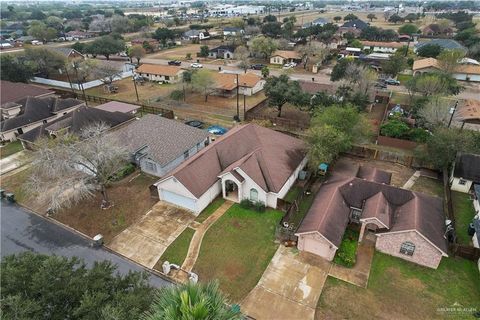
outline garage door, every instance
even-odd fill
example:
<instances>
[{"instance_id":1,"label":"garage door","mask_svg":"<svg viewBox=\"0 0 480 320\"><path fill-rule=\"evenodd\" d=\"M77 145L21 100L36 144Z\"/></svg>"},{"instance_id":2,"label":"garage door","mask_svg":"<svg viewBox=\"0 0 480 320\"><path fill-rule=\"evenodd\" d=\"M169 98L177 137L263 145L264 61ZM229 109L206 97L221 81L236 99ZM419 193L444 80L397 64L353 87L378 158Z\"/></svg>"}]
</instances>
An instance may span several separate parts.
<instances>
[{"instance_id":1,"label":"garage door","mask_svg":"<svg viewBox=\"0 0 480 320\"><path fill-rule=\"evenodd\" d=\"M193 211L195 211L196 205L195 200L175 193L165 190L161 190L163 200L167 202L169 202L173 204L187 209Z\"/></svg>"}]
</instances>

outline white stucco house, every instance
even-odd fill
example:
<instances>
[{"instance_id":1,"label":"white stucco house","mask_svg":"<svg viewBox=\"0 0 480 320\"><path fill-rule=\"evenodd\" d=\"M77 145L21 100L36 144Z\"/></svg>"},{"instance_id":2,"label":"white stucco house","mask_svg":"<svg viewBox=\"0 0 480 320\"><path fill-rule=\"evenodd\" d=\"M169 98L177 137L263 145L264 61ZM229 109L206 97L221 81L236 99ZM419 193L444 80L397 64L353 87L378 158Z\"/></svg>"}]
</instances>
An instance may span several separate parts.
<instances>
[{"instance_id":1,"label":"white stucco house","mask_svg":"<svg viewBox=\"0 0 480 320\"><path fill-rule=\"evenodd\" d=\"M467 193L471 190L474 183L480 184L480 155L471 154L459 153L456 158L454 166L450 178L451 190Z\"/></svg>"},{"instance_id":2,"label":"white stucco house","mask_svg":"<svg viewBox=\"0 0 480 320\"><path fill-rule=\"evenodd\" d=\"M388 53L394 53L400 48L404 46L404 44L399 42L389 42L367 41L361 41L361 42L363 46L363 50L372 50L373 52Z\"/></svg>"},{"instance_id":3,"label":"white stucco house","mask_svg":"<svg viewBox=\"0 0 480 320\"><path fill-rule=\"evenodd\" d=\"M154 81L166 83L178 83L181 79L181 74L186 71L177 66L164 65L150 64L143 64L135 70L135 74L147 79L150 81Z\"/></svg>"},{"instance_id":4,"label":"white stucco house","mask_svg":"<svg viewBox=\"0 0 480 320\"><path fill-rule=\"evenodd\" d=\"M235 127L222 137L199 152L155 184L158 189L159 199L189 210L197 215L211 202L219 195L226 199L236 202L248 199L254 202L262 202L265 206L276 208L278 199L282 199L287 193L296 180L299 173L306 165L305 146L304 141L282 133L253 124L248 124Z\"/></svg>"}]
</instances>

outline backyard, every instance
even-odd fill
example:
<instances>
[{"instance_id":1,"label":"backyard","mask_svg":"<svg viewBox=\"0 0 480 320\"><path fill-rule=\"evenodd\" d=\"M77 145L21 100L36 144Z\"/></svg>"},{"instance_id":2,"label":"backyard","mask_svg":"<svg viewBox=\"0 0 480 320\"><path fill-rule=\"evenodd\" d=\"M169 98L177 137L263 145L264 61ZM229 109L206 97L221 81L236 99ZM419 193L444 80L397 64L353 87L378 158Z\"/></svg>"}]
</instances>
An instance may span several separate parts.
<instances>
[{"instance_id":1,"label":"backyard","mask_svg":"<svg viewBox=\"0 0 480 320\"><path fill-rule=\"evenodd\" d=\"M469 236L467 232L468 226L472 221L475 214L473 203L468 194L459 192L452 191L452 199L455 219L457 242L464 245L471 245L472 236Z\"/></svg>"},{"instance_id":2,"label":"backyard","mask_svg":"<svg viewBox=\"0 0 480 320\"><path fill-rule=\"evenodd\" d=\"M427 268L390 256L375 251L369 282L367 289L355 286L334 278L328 277L317 305L316 319L413 319L437 319L441 318L458 319L472 318L472 309L480 310L480 279L477 266L474 262L458 258L444 258L437 270ZM463 313L457 314L448 313L442 310L456 305L466 309Z\"/></svg>"},{"instance_id":3,"label":"backyard","mask_svg":"<svg viewBox=\"0 0 480 320\"><path fill-rule=\"evenodd\" d=\"M411 188L412 191L414 191L438 197L443 198L444 191L443 188L443 182L440 180L422 176L420 176L415 182L413 186Z\"/></svg>"},{"instance_id":4,"label":"backyard","mask_svg":"<svg viewBox=\"0 0 480 320\"><path fill-rule=\"evenodd\" d=\"M282 212L269 209L261 213L241 208L238 204L234 204L207 232L203 240L199 255L193 270L199 277L203 281L218 279L220 283L220 287L230 298L234 302L240 302L257 283L273 256L278 246L275 242L275 228L282 216Z\"/></svg>"},{"instance_id":5,"label":"backyard","mask_svg":"<svg viewBox=\"0 0 480 320\"><path fill-rule=\"evenodd\" d=\"M24 149L20 141L18 140L17 140L13 142L10 142L1 147L0 148L0 159L6 158L7 157Z\"/></svg>"}]
</instances>

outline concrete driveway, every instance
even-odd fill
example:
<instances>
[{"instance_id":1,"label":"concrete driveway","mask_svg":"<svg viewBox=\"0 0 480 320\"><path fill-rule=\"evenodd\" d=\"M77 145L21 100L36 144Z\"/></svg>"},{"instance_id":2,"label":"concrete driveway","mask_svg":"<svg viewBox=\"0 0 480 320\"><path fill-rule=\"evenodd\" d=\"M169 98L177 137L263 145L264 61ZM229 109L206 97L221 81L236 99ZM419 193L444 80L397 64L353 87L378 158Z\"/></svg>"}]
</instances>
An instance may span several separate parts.
<instances>
[{"instance_id":1,"label":"concrete driveway","mask_svg":"<svg viewBox=\"0 0 480 320\"><path fill-rule=\"evenodd\" d=\"M267 319L286 319L290 320L299 319L314 319L317 302L320 296L331 265L328 261L304 252L299 253L295 250L291 248L287 248L281 245L278 249L256 287L248 295L241 304L243 312L258 320Z\"/></svg>"},{"instance_id":2,"label":"concrete driveway","mask_svg":"<svg viewBox=\"0 0 480 320\"><path fill-rule=\"evenodd\" d=\"M142 219L116 236L108 246L111 249L131 259L140 264L149 268L153 267L166 249L184 230L195 218L193 215L186 211L163 202L159 201Z\"/></svg>"}]
</instances>

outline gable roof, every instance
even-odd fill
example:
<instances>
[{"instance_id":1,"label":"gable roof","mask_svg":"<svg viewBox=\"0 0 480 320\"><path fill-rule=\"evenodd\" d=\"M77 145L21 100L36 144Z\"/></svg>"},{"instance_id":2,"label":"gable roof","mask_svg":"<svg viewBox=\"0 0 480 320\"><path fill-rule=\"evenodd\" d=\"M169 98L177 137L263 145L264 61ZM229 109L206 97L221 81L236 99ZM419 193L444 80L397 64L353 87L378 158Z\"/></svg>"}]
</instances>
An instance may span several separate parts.
<instances>
[{"instance_id":1,"label":"gable roof","mask_svg":"<svg viewBox=\"0 0 480 320\"><path fill-rule=\"evenodd\" d=\"M233 53L235 50L234 46L222 45L217 47L216 47L209 50L211 52L222 50L224 50L229 51Z\"/></svg>"},{"instance_id":2,"label":"gable roof","mask_svg":"<svg viewBox=\"0 0 480 320\"><path fill-rule=\"evenodd\" d=\"M416 44L415 45L416 50L417 50L426 45L437 45L444 49L460 49L466 51L465 47L455 40L451 39L432 39L432 40L424 42L420 42Z\"/></svg>"},{"instance_id":3,"label":"gable roof","mask_svg":"<svg viewBox=\"0 0 480 320\"><path fill-rule=\"evenodd\" d=\"M134 118L132 115L119 112L110 112L83 105L75 110L51 122L38 127L26 133L19 136L19 139L32 142L43 136L47 135L49 131L56 131L67 128L70 133L75 134L79 134L82 130L84 128L89 125L100 122L104 123L111 128L115 127Z\"/></svg>"},{"instance_id":4,"label":"gable roof","mask_svg":"<svg viewBox=\"0 0 480 320\"><path fill-rule=\"evenodd\" d=\"M362 45L367 46L373 46L391 48L400 48L404 46L404 44L399 42L389 42L371 41L361 41Z\"/></svg>"},{"instance_id":5,"label":"gable roof","mask_svg":"<svg viewBox=\"0 0 480 320\"><path fill-rule=\"evenodd\" d=\"M21 109L20 114L12 118L6 119L1 122L1 131L3 132L11 130L52 117L57 113L70 108L84 104L84 102L76 99L61 99L54 97L40 98L32 97L28 97L17 102L21 105Z\"/></svg>"},{"instance_id":6,"label":"gable roof","mask_svg":"<svg viewBox=\"0 0 480 320\"><path fill-rule=\"evenodd\" d=\"M224 33L225 31L230 32L238 32L242 31L242 29L237 27L224 27L223 29Z\"/></svg>"},{"instance_id":7,"label":"gable roof","mask_svg":"<svg viewBox=\"0 0 480 320\"><path fill-rule=\"evenodd\" d=\"M62 47L53 47L53 50L65 56L66 57L70 56L70 54L74 53L78 55L83 56L83 54L72 48Z\"/></svg>"},{"instance_id":8,"label":"gable roof","mask_svg":"<svg viewBox=\"0 0 480 320\"><path fill-rule=\"evenodd\" d=\"M279 192L285 183L305 157L305 145L303 141L285 134L253 124L247 124L235 127L226 134L175 169L166 178L173 177L182 183L196 198L200 198L218 179L219 175L237 168L243 171L258 185L267 192Z\"/></svg>"},{"instance_id":9,"label":"gable roof","mask_svg":"<svg viewBox=\"0 0 480 320\"><path fill-rule=\"evenodd\" d=\"M365 22L359 19L356 19L345 22L342 26L342 27L347 28L354 28L363 30L369 26L368 23Z\"/></svg>"},{"instance_id":10,"label":"gable roof","mask_svg":"<svg viewBox=\"0 0 480 320\"><path fill-rule=\"evenodd\" d=\"M471 99L466 100L458 106L456 111L453 118L457 121L471 123L480 124L480 101Z\"/></svg>"},{"instance_id":11,"label":"gable roof","mask_svg":"<svg viewBox=\"0 0 480 320\"><path fill-rule=\"evenodd\" d=\"M176 66L165 65L149 64L143 64L135 70L138 73L144 73L157 75L168 76L174 76L183 70L180 67Z\"/></svg>"},{"instance_id":12,"label":"gable roof","mask_svg":"<svg viewBox=\"0 0 480 320\"><path fill-rule=\"evenodd\" d=\"M480 155L474 154L458 153L455 162L455 164L453 176L465 179L476 182L480 182Z\"/></svg>"},{"instance_id":13,"label":"gable roof","mask_svg":"<svg viewBox=\"0 0 480 320\"><path fill-rule=\"evenodd\" d=\"M300 59L299 53L295 51L285 50L276 50L272 55L272 57L277 56L288 59Z\"/></svg>"},{"instance_id":14,"label":"gable roof","mask_svg":"<svg viewBox=\"0 0 480 320\"><path fill-rule=\"evenodd\" d=\"M34 85L22 83L17 83L4 80L0 80L0 105L9 102L14 102L21 99L25 98L29 96L36 97L53 94L55 93L52 90L46 89L42 87Z\"/></svg>"},{"instance_id":15,"label":"gable roof","mask_svg":"<svg viewBox=\"0 0 480 320\"><path fill-rule=\"evenodd\" d=\"M440 69L438 62L438 60L434 58L424 58L426 59L415 60L413 64L413 71L420 70L426 68L433 68Z\"/></svg>"},{"instance_id":16,"label":"gable roof","mask_svg":"<svg viewBox=\"0 0 480 320\"><path fill-rule=\"evenodd\" d=\"M444 221L443 204L441 199L380 183L346 175L341 172L337 172L323 184L316 196L312 205L297 231L297 234L313 232L319 232L333 244L339 248L347 224L348 224L351 207L362 209L362 218L376 218L385 225L389 232L416 230L430 241L442 252L446 254L447 248L443 235L444 231Z\"/></svg>"},{"instance_id":17,"label":"gable roof","mask_svg":"<svg viewBox=\"0 0 480 320\"><path fill-rule=\"evenodd\" d=\"M221 89L230 91L237 87L237 74L227 73L215 73L214 77L216 81L216 85L217 89ZM258 82L263 80L263 78L251 72L244 73L238 74L239 87L244 87L251 88L255 86Z\"/></svg>"},{"instance_id":18,"label":"gable roof","mask_svg":"<svg viewBox=\"0 0 480 320\"><path fill-rule=\"evenodd\" d=\"M167 119L158 115L148 114L141 118L117 130L113 133L122 143L127 145L128 150L133 153L146 146L148 147L148 156L153 160L163 167L180 156L182 156L185 151L189 150L205 140L209 135L208 131L195 128L174 120Z\"/></svg>"}]
</instances>

